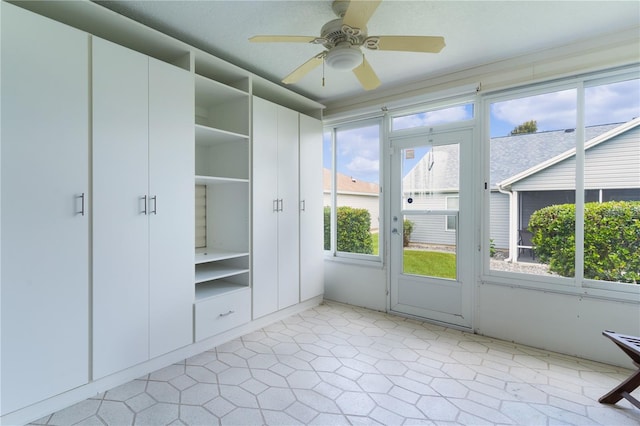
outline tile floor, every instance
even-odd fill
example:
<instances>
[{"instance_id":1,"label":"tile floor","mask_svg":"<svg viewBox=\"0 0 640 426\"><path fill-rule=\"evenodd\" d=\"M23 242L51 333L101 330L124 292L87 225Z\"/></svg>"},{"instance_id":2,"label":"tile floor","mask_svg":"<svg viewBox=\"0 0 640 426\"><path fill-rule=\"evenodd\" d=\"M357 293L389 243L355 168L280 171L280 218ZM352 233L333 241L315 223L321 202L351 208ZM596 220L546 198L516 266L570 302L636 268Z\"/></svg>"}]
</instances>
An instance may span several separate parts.
<instances>
[{"instance_id":1,"label":"tile floor","mask_svg":"<svg viewBox=\"0 0 640 426\"><path fill-rule=\"evenodd\" d=\"M138 424L161 425L289 425L304 424L327 425L396 425L419 424L434 425L457 424L471 425L502 424L533 425L640 425L640 411L624 400L614 406L601 405L596 400L630 374L627 370L479 336L369 310L329 302L176 364L172 365L41 419L33 424L64 425L123 425Z\"/></svg>"}]
</instances>

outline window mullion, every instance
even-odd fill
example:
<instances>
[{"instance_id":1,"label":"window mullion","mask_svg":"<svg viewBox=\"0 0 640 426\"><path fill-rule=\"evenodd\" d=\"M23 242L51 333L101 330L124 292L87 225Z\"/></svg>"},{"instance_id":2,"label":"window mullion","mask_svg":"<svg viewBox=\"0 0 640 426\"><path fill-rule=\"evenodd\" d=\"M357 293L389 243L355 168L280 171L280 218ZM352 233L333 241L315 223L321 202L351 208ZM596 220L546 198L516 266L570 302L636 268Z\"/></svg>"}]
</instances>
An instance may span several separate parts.
<instances>
[{"instance_id":1,"label":"window mullion","mask_svg":"<svg viewBox=\"0 0 640 426\"><path fill-rule=\"evenodd\" d=\"M575 174L576 183L575 216L575 282L577 286L582 287L584 279L584 213L585 191L585 184L584 180L585 172L585 103L584 84L580 81L577 86L576 149L576 167Z\"/></svg>"}]
</instances>

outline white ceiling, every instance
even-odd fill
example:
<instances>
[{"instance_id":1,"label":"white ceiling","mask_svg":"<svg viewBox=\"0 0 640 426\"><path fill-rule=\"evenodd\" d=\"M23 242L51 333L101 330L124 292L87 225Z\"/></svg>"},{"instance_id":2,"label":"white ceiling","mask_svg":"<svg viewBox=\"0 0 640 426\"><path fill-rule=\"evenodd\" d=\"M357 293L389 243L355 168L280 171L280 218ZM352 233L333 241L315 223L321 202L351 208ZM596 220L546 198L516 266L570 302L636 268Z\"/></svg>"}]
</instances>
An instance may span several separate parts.
<instances>
[{"instance_id":1,"label":"white ceiling","mask_svg":"<svg viewBox=\"0 0 640 426\"><path fill-rule=\"evenodd\" d=\"M383 83L377 90L384 90L493 62L565 45L633 28L640 28L640 1L415 1L383 0L368 24L369 35L437 35L445 37L446 47L438 54L372 51L364 49L367 59ZM104 6L273 81L278 82L301 64L323 50L323 46L308 44L271 43L249 43L248 38L254 35L304 35L319 36L322 25L335 18L331 8L331 0L278 1L274 0L250 1L126 1L97 2ZM322 67L318 67L297 83L288 87L323 104L365 95L353 73L325 69L326 84L322 87Z\"/></svg>"}]
</instances>

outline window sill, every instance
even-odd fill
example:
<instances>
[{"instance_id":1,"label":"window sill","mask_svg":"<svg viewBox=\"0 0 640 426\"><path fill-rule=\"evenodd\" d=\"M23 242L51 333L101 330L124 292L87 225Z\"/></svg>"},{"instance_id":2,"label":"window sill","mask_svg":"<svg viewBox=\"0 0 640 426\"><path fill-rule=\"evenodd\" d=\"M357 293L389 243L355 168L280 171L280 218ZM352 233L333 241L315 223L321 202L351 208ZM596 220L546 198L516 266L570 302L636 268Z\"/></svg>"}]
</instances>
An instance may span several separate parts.
<instances>
[{"instance_id":1,"label":"window sill","mask_svg":"<svg viewBox=\"0 0 640 426\"><path fill-rule=\"evenodd\" d=\"M353 255L351 256L342 254L340 255L333 255L327 252L326 251L324 259L326 261L346 264L350 264L356 266L361 266L374 268L379 269L384 269L384 264L381 257L377 256L372 256L369 258L364 258L363 256Z\"/></svg>"},{"instance_id":2,"label":"window sill","mask_svg":"<svg viewBox=\"0 0 640 426\"><path fill-rule=\"evenodd\" d=\"M624 302L640 304L640 285L636 284L605 283L596 281L586 280L584 286L577 286L573 278L529 276L525 274L509 272L493 272L490 274L485 274L481 276L480 285L485 284L503 286L522 289L582 297L589 298Z\"/></svg>"}]
</instances>

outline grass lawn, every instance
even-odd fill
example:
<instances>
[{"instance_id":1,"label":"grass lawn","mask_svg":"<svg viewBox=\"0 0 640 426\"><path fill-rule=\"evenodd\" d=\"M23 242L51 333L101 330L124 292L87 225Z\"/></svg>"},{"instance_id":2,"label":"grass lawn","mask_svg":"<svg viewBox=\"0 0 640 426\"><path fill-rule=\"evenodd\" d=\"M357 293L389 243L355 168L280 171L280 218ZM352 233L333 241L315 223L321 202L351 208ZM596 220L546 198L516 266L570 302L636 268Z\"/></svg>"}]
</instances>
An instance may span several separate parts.
<instances>
[{"instance_id":1,"label":"grass lawn","mask_svg":"<svg viewBox=\"0 0 640 426\"><path fill-rule=\"evenodd\" d=\"M404 249L404 273L409 274L455 279L456 277L456 255L451 253L446 253L418 250L410 250ZM379 254L379 233L372 233L373 249L374 256Z\"/></svg>"},{"instance_id":2,"label":"grass lawn","mask_svg":"<svg viewBox=\"0 0 640 426\"><path fill-rule=\"evenodd\" d=\"M404 249L404 274L410 274L455 279L456 277L456 255L451 253L446 253L429 251L415 250L408 250Z\"/></svg>"}]
</instances>

